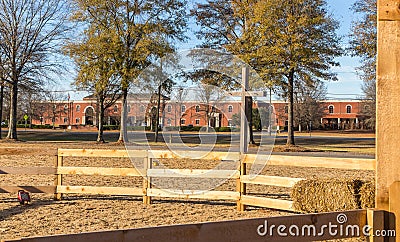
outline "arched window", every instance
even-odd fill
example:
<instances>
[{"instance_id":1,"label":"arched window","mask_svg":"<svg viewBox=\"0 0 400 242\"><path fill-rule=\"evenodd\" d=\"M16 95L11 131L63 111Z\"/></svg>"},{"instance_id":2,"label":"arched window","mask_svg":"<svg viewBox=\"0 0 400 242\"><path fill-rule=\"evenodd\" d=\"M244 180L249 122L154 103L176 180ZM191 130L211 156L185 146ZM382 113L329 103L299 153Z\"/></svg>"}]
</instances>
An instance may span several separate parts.
<instances>
[{"instance_id":1,"label":"arched window","mask_svg":"<svg viewBox=\"0 0 400 242\"><path fill-rule=\"evenodd\" d=\"M114 113L117 113L118 111L118 106L116 104L113 109Z\"/></svg>"},{"instance_id":2,"label":"arched window","mask_svg":"<svg viewBox=\"0 0 400 242\"><path fill-rule=\"evenodd\" d=\"M234 106L230 105L228 107L228 112L231 112L229 113L233 112L233 107Z\"/></svg>"},{"instance_id":3,"label":"arched window","mask_svg":"<svg viewBox=\"0 0 400 242\"><path fill-rule=\"evenodd\" d=\"M346 108L346 113L351 113L352 111L352 106L351 105L347 105Z\"/></svg>"},{"instance_id":4,"label":"arched window","mask_svg":"<svg viewBox=\"0 0 400 242\"><path fill-rule=\"evenodd\" d=\"M171 125L171 119L169 119L171 118L167 119L167 124L170 125Z\"/></svg>"},{"instance_id":5,"label":"arched window","mask_svg":"<svg viewBox=\"0 0 400 242\"><path fill-rule=\"evenodd\" d=\"M78 104L76 107L76 112L80 112L81 108L80 104L79 106Z\"/></svg>"},{"instance_id":6,"label":"arched window","mask_svg":"<svg viewBox=\"0 0 400 242\"><path fill-rule=\"evenodd\" d=\"M198 105L196 105L195 108L196 113L200 112L200 106Z\"/></svg>"},{"instance_id":7,"label":"arched window","mask_svg":"<svg viewBox=\"0 0 400 242\"><path fill-rule=\"evenodd\" d=\"M332 105L331 104L328 108L330 114L332 114L334 111L334 106Z\"/></svg>"},{"instance_id":8,"label":"arched window","mask_svg":"<svg viewBox=\"0 0 400 242\"><path fill-rule=\"evenodd\" d=\"M80 122L80 118L76 118L76 123L78 124Z\"/></svg>"},{"instance_id":9,"label":"arched window","mask_svg":"<svg viewBox=\"0 0 400 242\"><path fill-rule=\"evenodd\" d=\"M186 107L187 106L183 105L181 107L181 111L183 114L186 110Z\"/></svg>"},{"instance_id":10,"label":"arched window","mask_svg":"<svg viewBox=\"0 0 400 242\"><path fill-rule=\"evenodd\" d=\"M168 105L167 107L167 111L169 114L172 110L172 109L171 105Z\"/></svg>"}]
</instances>

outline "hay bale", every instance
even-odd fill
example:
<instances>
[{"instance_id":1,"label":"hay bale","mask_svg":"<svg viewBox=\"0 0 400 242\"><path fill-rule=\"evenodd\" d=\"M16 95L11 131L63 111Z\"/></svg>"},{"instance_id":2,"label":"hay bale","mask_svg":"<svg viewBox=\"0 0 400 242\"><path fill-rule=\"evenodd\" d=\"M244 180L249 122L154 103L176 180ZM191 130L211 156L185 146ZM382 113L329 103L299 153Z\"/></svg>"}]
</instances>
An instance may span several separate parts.
<instances>
[{"instance_id":1,"label":"hay bale","mask_svg":"<svg viewBox=\"0 0 400 242\"><path fill-rule=\"evenodd\" d=\"M291 197L293 201L293 206L296 211L301 212L308 213L325 212L347 210L357 209L360 207L359 196L359 191L363 181L354 179L352 180L328 179L308 179L296 183L292 190Z\"/></svg>"},{"instance_id":2,"label":"hay bale","mask_svg":"<svg viewBox=\"0 0 400 242\"><path fill-rule=\"evenodd\" d=\"M362 209L370 208L374 208L375 206L375 182L373 181L367 181L361 186L359 194L360 194L360 204Z\"/></svg>"}]
</instances>

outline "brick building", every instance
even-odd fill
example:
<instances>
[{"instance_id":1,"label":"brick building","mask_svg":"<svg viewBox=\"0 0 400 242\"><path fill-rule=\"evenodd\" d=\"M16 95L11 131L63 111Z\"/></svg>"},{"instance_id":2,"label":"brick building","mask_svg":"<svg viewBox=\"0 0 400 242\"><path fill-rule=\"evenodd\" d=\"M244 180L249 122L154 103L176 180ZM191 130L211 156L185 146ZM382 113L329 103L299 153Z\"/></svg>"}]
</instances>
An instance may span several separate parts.
<instances>
[{"instance_id":1,"label":"brick building","mask_svg":"<svg viewBox=\"0 0 400 242\"><path fill-rule=\"evenodd\" d=\"M233 120L235 115L240 114L240 99L230 99L214 103L206 104L194 101L185 101L179 102L170 100L163 96L161 99L160 124L163 127L174 126L205 126L208 120L210 126L215 127L227 127L234 126ZM64 101L41 103L37 103L32 120L33 124L54 124L57 126L70 126L74 127L93 126L97 125L96 106L96 101L91 95L82 100L72 101ZM348 129L361 127L364 118L360 113L361 109L365 108L362 102L354 100L330 100L323 102L325 110L320 123L323 127L333 129ZM152 118L154 119L154 112L157 101L156 96L145 94L131 94L127 105L128 113L128 126L150 126ZM272 101L272 115L275 117L273 126L279 126L282 128L287 125L287 103L280 101ZM120 115L122 107L121 101L118 101L106 110L104 124L111 125L118 125L120 121ZM261 98L255 98L253 105L254 108L261 108L268 109L269 103Z\"/></svg>"}]
</instances>

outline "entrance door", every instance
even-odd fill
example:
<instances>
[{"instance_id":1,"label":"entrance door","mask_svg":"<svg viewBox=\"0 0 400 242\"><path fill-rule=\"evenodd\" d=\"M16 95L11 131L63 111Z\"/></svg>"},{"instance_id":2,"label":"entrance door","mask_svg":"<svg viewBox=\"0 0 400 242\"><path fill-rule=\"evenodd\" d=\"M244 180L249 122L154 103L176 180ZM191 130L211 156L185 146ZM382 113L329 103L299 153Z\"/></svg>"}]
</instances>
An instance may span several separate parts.
<instances>
[{"instance_id":1,"label":"entrance door","mask_svg":"<svg viewBox=\"0 0 400 242\"><path fill-rule=\"evenodd\" d=\"M93 125L94 123L94 111L93 107L88 107L87 109L86 107L85 116L85 125Z\"/></svg>"}]
</instances>

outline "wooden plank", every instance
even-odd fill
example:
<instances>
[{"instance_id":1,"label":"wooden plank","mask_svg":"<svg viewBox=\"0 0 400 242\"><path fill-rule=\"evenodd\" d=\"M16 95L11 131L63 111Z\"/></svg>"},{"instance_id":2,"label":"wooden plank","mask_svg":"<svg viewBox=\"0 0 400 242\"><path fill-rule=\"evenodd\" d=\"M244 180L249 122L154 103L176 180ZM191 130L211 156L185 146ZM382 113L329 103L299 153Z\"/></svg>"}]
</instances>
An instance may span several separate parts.
<instances>
[{"instance_id":1,"label":"wooden plank","mask_svg":"<svg viewBox=\"0 0 400 242\"><path fill-rule=\"evenodd\" d=\"M214 178L229 179L227 178L235 179L239 177L239 172L236 170L216 170L194 169L149 169L151 170L147 170L147 176L152 177L165 177L188 178Z\"/></svg>"},{"instance_id":2,"label":"wooden plank","mask_svg":"<svg viewBox=\"0 0 400 242\"><path fill-rule=\"evenodd\" d=\"M56 191L56 186L6 186L2 185L1 187L0 185L0 193L16 193L20 190L24 190L29 192L32 193L39 193L54 194Z\"/></svg>"},{"instance_id":3,"label":"wooden plank","mask_svg":"<svg viewBox=\"0 0 400 242\"><path fill-rule=\"evenodd\" d=\"M106 187L84 186L57 186L57 192L59 193L72 194L87 194L108 195L126 195L139 196L143 196L143 190L142 188L120 187Z\"/></svg>"},{"instance_id":4,"label":"wooden plank","mask_svg":"<svg viewBox=\"0 0 400 242\"><path fill-rule=\"evenodd\" d=\"M115 168L95 167L59 167L57 170L57 174L82 175L93 175L114 176L141 176L144 174L144 170L138 170L134 168Z\"/></svg>"},{"instance_id":5,"label":"wooden plank","mask_svg":"<svg viewBox=\"0 0 400 242\"><path fill-rule=\"evenodd\" d=\"M256 184L272 186L287 187L293 187L295 183L299 182L300 181L305 179L301 178L294 178L288 177L270 176L259 175L255 176L249 175L245 175L240 177L241 181L241 182L249 184Z\"/></svg>"},{"instance_id":6,"label":"wooden plank","mask_svg":"<svg viewBox=\"0 0 400 242\"><path fill-rule=\"evenodd\" d=\"M383 21L399 21L400 19L400 1L398 0L378 0L378 5L380 6L378 9L378 20Z\"/></svg>"},{"instance_id":7,"label":"wooden plank","mask_svg":"<svg viewBox=\"0 0 400 242\"><path fill-rule=\"evenodd\" d=\"M164 197L172 198L195 199L218 200L238 200L240 197L240 193L232 191L211 191L203 192L205 191L187 190L168 190L151 188L147 190L147 196Z\"/></svg>"},{"instance_id":8,"label":"wooden plank","mask_svg":"<svg viewBox=\"0 0 400 242\"><path fill-rule=\"evenodd\" d=\"M375 170L375 159L346 158L328 157L301 156L293 156L275 155L271 155L270 158L266 164L268 165L285 166L310 167L335 168L336 169L361 170ZM265 155L250 154L246 154L244 158L244 162L249 164L253 163L255 159L263 159L267 160L269 156Z\"/></svg>"},{"instance_id":9,"label":"wooden plank","mask_svg":"<svg viewBox=\"0 0 400 242\"><path fill-rule=\"evenodd\" d=\"M178 159L192 157L192 159L221 160L229 160L238 161L241 155L237 152L212 152L190 151L185 151L185 157L180 156L180 155L168 150L151 150L148 154L150 158L163 159L161 158L170 159Z\"/></svg>"},{"instance_id":10,"label":"wooden plank","mask_svg":"<svg viewBox=\"0 0 400 242\"><path fill-rule=\"evenodd\" d=\"M244 241L258 242L271 241L300 241L298 242L338 239L354 237L351 228L348 233L341 233L339 228L341 224L337 223L337 217L345 215L348 221L344 225L344 231L346 231L347 225L362 228L366 225L366 210L355 210L351 211L298 215L245 219L228 221L200 223L180 225L163 226L124 230L104 231L66 235L60 235L43 237L27 238L23 238L18 241L25 242L67 242L74 241L97 242L106 242L110 241L119 242L133 241L138 242L155 242L164 241L185 242ZM291 229L292 233L289 232L289 228L295 226L299 231ZM287 235L278 234L278 227L281 233L286 233ZM325 232L320 235L319 234L323 227ZM316 228L316 233L312 233L312 228ZM327 226L333 227L330 233ZM358 232L362 235L362 230Z\"/></svg>"},{"instance_id":11,"label":"wooden plank","mask_svg":"<svg viewBox=\"0 0 400 242\"><path fill-rule=\"evenodd\" d=\"M293 206L293 202L291 201L276 199L266 198L254 196L246 195L242 195L241 200L242 203L248 205L259 207L262 207L274 209L289 211L294 211Z\"/></svg>"},{"instance_id":12,"label":"wooden plank","mask_svg":"<svg viewBox=\"0 0 400 242\"><path fill-rule=\"evenodd\" d=\"M58 151L58 155L60 156L85 157L111 157L116 158L135 157L139 157L139 158L148 156L147 155L147 151L145 150L114 150L94 149L59 149Z\"/></svg>"},{"instance_id":13,"label":"wooden plank","mask_svg":"<svg viewBox=\"0 0 400 242\"><path fill-rule=\"evenodd\" d=\"M367 223L369 226L370 230L365 232L369 232L369 241L372 242L384 242L386 238L382 237L374 236L374 231L378 231L377 230L381 231L385 229L385 222L384 215L385 211L381 210L369 209L367 211Z\"/></svg>"},{"instance_id":14,"label":"wooden plank","mask_svg":"<svg viewBox=\"0 0 400 242\"><path fill-rule=\"evenodd\" d=\"M12 174L31 175L54 175L56 172L56 168L54 167L0 167L0 175L3 174Z\"/></svg>"}]
</instances>

